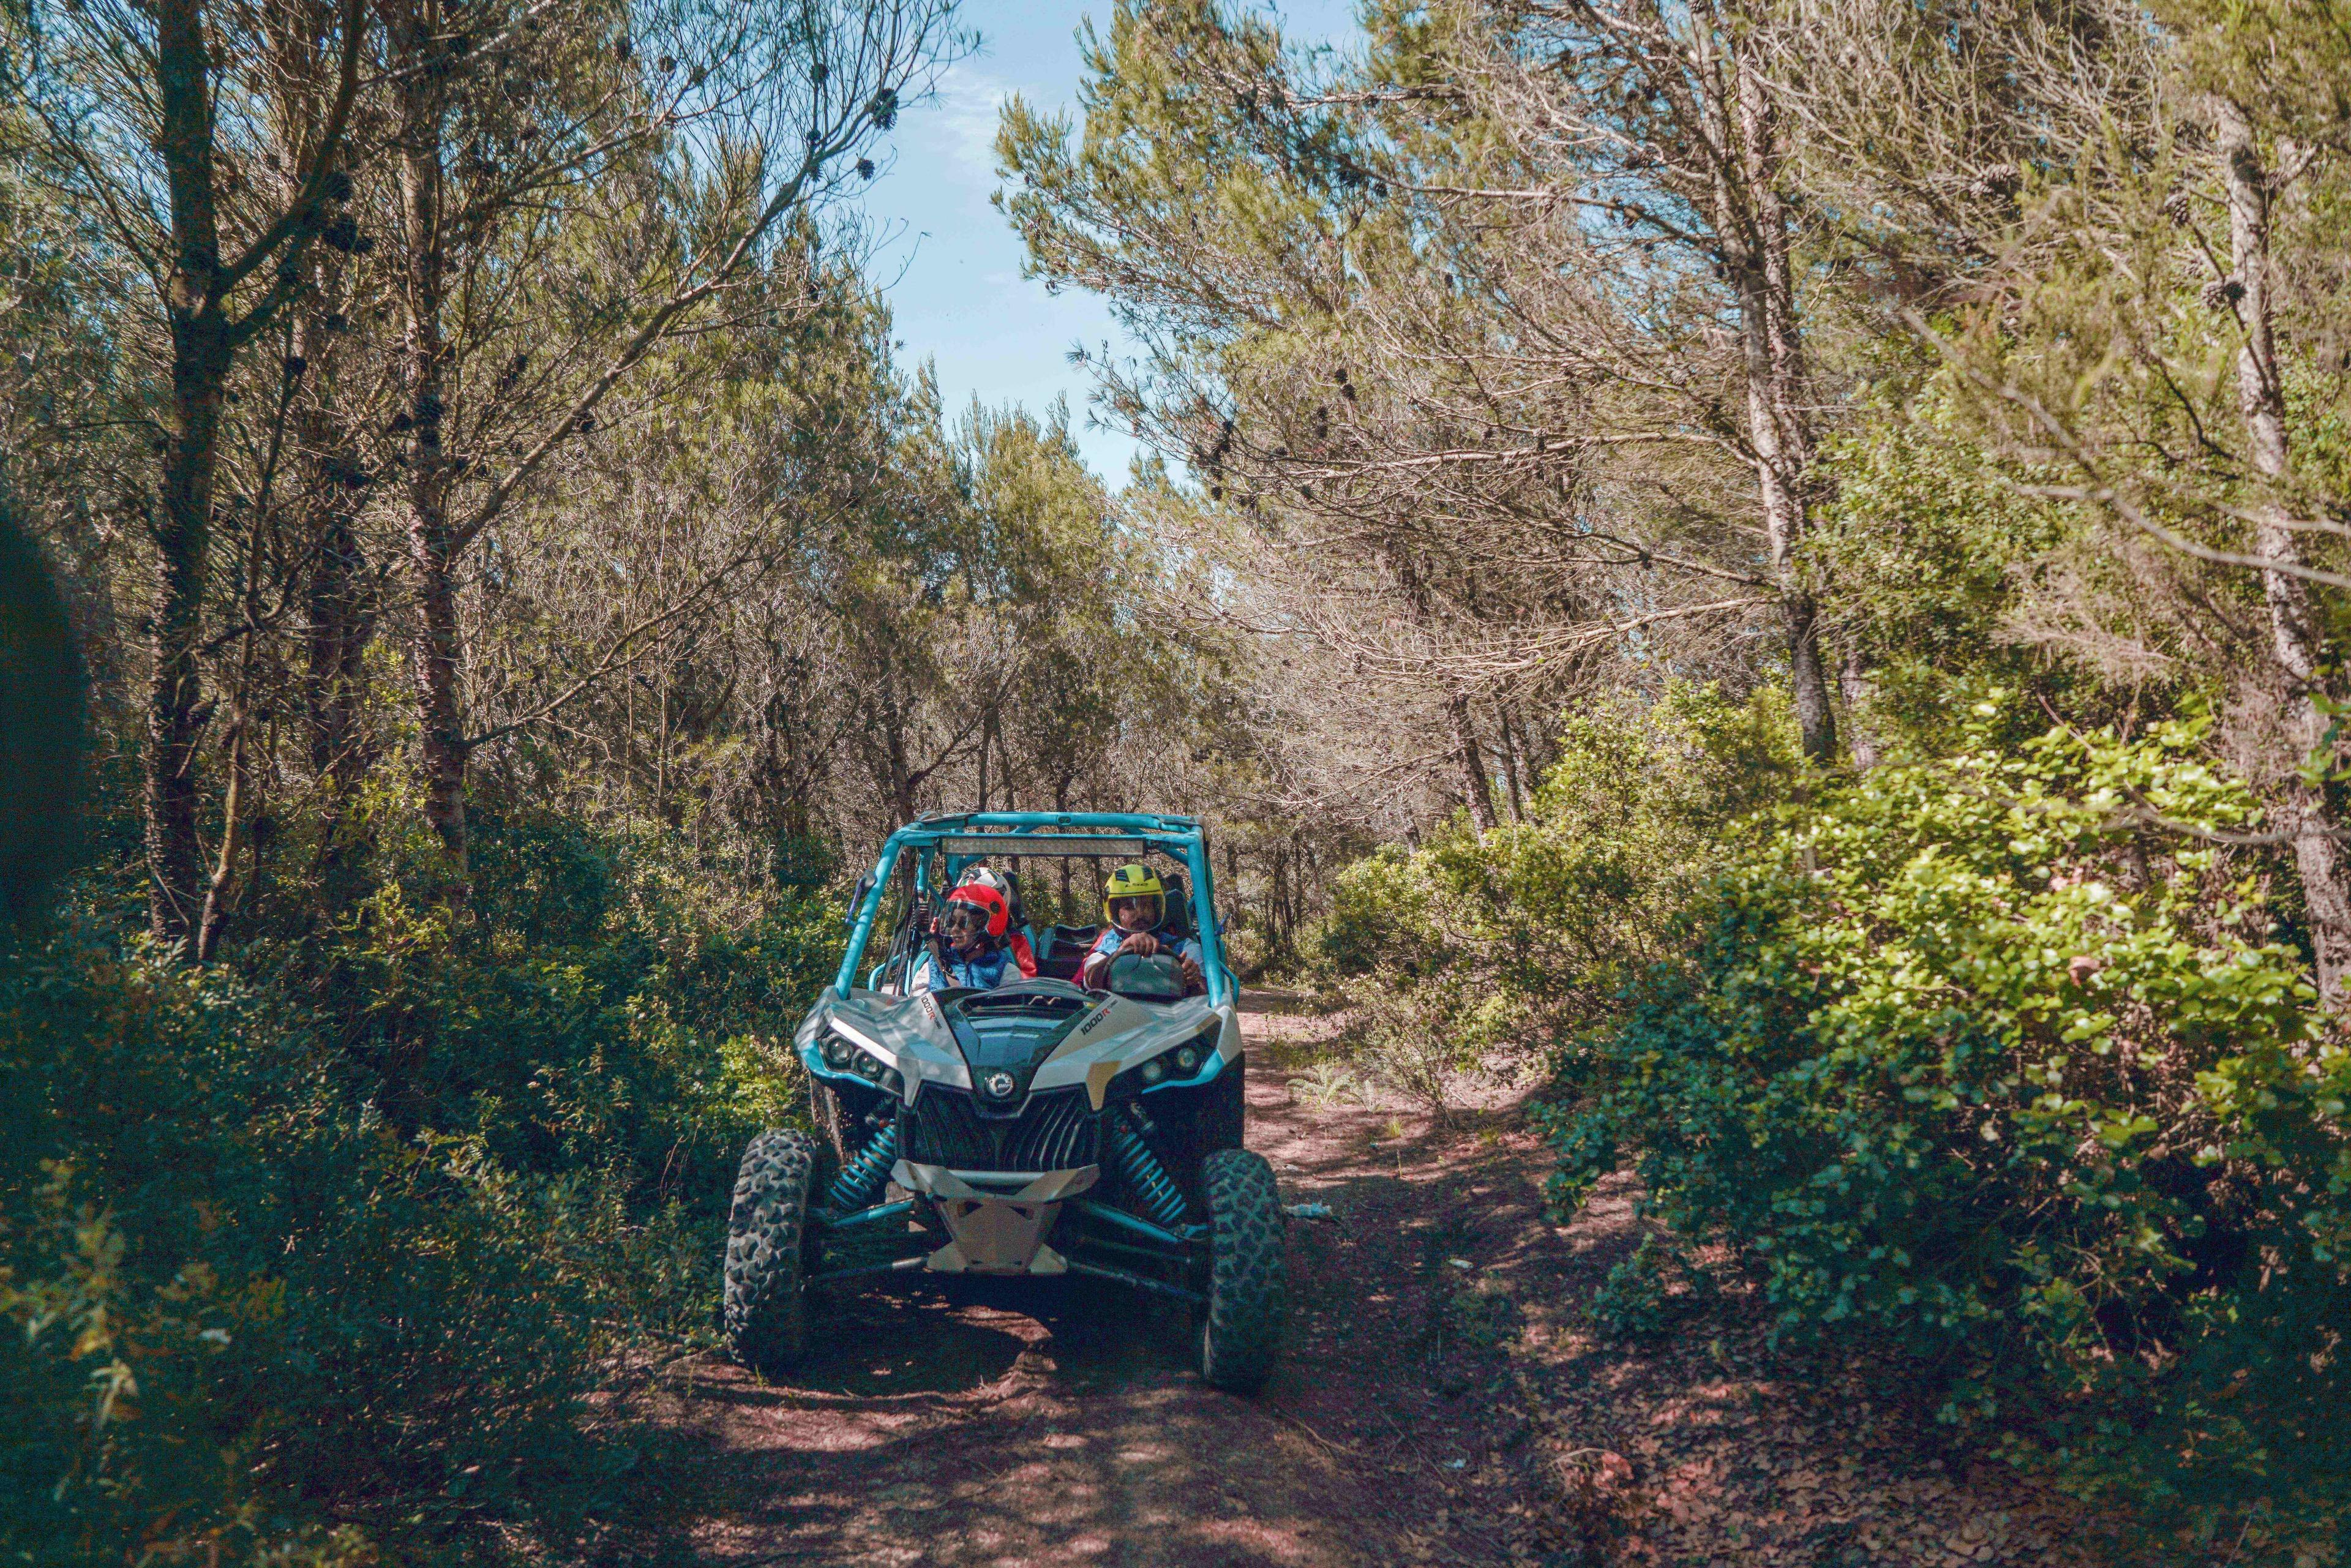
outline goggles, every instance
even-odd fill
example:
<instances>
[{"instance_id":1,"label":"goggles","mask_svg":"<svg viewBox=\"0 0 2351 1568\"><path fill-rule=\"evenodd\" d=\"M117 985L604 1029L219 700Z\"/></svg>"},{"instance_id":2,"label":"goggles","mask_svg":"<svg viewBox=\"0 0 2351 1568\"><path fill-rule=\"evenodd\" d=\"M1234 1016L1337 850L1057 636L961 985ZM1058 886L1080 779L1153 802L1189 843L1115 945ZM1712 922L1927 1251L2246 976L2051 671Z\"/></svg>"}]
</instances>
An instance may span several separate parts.
<instances>
[{"instance_id":1,"label":"goggles","mask_svg":"<svg viewBox=\"0 0 2351 1568\"><path fill-rule=\"evenodd\" d=\"M950 933L960 935L974 935L985 933L990 921L989 911L977 904L966 901L948 904L941 918L942 928Z\"/></svg>"}]
</instances>

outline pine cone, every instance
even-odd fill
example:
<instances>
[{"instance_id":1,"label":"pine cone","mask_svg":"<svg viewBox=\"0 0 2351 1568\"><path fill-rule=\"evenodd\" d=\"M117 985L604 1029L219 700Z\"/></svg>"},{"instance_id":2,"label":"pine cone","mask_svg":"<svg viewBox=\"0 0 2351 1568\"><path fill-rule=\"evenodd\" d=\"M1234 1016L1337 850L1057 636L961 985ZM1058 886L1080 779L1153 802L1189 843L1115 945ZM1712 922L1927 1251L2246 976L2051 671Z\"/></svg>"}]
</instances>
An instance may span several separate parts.
<instances>
[{"instance_id":1,"label":"pine cone","mask_svg":"<svg viewBox=\"0 0 2351 1568\"><path fill-rule=\"evenodd\" d=\"M2209 308L2219 310L2231 307L2243 298L2245 291L2243 284L2235 277L2224 277L2207 283L2200 292L2201 302Z\"/></svg>"},{"instance_id":2,"label":"pine cone","mask_svg":"<svg viewBox=\"0 0 2351 1568\"><path fill-rule=\"evenodd\" d=\"M2186 190L2175 190L2165 197L2161 209L2166 218L2176 225L2186 226L2190 221L2193 211L2192 198Z\"/></svg>"}]
</instances>

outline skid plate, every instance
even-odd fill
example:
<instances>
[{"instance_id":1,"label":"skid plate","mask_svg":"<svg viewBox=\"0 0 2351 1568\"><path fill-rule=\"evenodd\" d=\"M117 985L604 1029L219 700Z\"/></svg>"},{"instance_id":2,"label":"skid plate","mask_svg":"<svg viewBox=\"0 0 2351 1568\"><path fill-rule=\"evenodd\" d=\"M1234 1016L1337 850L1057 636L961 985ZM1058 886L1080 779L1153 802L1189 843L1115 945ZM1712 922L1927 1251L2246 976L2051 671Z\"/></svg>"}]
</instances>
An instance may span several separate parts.
<instances>
[{"instance_id":1,"label":"skid plate","mask_svg":"<svg viewBox=\"0 0 2351 1568\"><path fill-rule=\"evenodd\" d=\"M939 1272L1003 1274L1061 1274L1067 1270L1066 1261L1044 1242L1063 1202L1092 1187L1100 1176L1097 1165L1037 1174L1014 1190L990 1190L973 1182L979 1179L998 1187L1000 1180L901 1159L894 1167L892 1178L901 1186L933 1200L952 1239L924 1260L925 1270Z\"/></svg>"}]
</instances>

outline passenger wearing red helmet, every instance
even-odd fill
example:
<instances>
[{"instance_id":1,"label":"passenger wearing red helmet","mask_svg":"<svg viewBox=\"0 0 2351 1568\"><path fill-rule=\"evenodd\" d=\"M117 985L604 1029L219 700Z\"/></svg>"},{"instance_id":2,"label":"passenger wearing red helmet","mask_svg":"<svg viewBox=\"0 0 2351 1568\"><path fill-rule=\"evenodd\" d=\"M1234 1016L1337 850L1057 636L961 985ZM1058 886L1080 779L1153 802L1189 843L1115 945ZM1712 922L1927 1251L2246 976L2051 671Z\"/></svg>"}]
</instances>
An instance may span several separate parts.
<instances>
[{"instance_id":1,"label":"passenger wearing red helmet","mask_svg":"<svg viewBox=\"0 0 2351 1568\"><path fill-rule=\"evenodd\" d=\"M970 883L951 891L930 941L909 981L910 993L952 988L989 988L1025 977L1006 942L1010 909L1002 893L993 887Z\"/></svg>"},{"instance_id":2,"label":"passenger wearing red helmet","mask_svg":"<svg viewBox=\"0 0 2351 1568\"><path fill-rule=\"evenodd\" d=\"M1023 977L1034 979L1039 971L1029 937L1019 923L1023 918L1015 886L1008 878L982 864L967 869L960 879L961 884L992 888L1004 895L1011 922L1008 938L1008 946Z\"/></svg>"}]
</instances>

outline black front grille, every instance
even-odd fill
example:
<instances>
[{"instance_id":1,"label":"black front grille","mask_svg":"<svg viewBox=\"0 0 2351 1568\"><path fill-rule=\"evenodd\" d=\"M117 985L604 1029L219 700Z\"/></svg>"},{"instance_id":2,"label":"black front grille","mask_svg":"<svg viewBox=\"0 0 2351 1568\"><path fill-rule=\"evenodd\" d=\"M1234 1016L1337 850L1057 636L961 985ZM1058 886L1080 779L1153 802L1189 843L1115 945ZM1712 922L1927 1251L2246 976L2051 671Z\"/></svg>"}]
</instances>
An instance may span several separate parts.
<instances>
[{"instance_id":1,"label":"black front grille","mask_svg":"<svg viewBox=\"0 0 2351 1568\"><path fill-rule=\"evenodd\" d=\"M1099 1161L1100 1124L1081 1087L1033 1093L1017 1117L982 1116L971 1093L934 1084L924 1087L914 1106L905 1138L903 1156L913 1162L982 1171L1042 1171L1072 1168Z\"/></svg>"}]
</instances>

